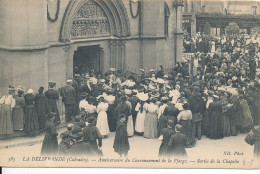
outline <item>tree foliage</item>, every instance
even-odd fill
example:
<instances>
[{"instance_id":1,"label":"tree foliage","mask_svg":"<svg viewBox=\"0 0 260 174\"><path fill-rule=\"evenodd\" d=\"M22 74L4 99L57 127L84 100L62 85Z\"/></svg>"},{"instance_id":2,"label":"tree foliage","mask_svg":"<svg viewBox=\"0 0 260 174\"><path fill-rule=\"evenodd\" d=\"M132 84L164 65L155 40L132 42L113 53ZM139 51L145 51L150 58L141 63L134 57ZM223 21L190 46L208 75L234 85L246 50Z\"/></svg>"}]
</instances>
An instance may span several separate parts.
<instances>
[{"instance_id":1,"label":"tree foliage","mask_svg":"<svg viewBox=\"0 0 260 174\"><path fill-rule=\"evenodd\" d=\"M240 29L237 23L233 22L230 22L226 28L226 32L228 35L237 34L239 33Z\"/></svg>"}]
</instances>

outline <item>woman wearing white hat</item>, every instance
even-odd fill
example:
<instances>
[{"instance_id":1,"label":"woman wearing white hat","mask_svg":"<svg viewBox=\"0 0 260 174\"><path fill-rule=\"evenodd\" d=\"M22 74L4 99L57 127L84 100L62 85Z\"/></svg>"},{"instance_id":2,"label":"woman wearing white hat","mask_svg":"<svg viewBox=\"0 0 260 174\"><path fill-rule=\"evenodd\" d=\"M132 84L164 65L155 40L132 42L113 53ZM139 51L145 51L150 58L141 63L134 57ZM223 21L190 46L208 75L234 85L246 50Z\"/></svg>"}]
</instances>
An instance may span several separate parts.
<instances>
[{"instance_id":1,"label":"woman wearing white hat","mask_svg":"<svg viewBox=\"0 0 260 174\"><path fill-rule=\"evenodd\" d=\"M15 105L15 100L13 97L13 95L14 91L15 91L13 86L9 86L8 91L8 95L3 96L0 100L0 120L0 135L4 135L13 134L14 130L13 129L12 109L13 109Z\"/></svg>"},{"instance_id":2,"label":"woman wearing white hat","mask_svg":"<svg viewBox=\"0 0 260 174\"><path fill-rule=\"evenodd\" d=\"M29 93L24 96L25 100L25 104L26 104L25 108L25 112L24 127L25 132L29 133L33 133L35 131L39 129L39 125L38 120L35 109L34 105L35 103L35 96L33 94L33 89L30 89L26 92Z\"/></svg>"}]
</instances>

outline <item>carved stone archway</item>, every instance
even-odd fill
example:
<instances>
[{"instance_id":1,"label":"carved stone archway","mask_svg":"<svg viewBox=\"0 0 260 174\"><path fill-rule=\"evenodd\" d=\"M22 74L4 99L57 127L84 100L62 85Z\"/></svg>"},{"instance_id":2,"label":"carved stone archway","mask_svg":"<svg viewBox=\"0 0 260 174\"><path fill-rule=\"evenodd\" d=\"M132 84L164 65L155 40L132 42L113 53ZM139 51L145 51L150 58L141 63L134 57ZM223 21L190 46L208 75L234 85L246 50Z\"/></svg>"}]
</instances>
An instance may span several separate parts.
<instances>
[{"instance_id":1,"label":"carved stone archway","mask_svg":"<svg viewBox=\"0 0 260 174\"><path fill-rule=\"evenodd\" d=\"M97 37L110 36L115 36L119 38L124 37L130 36L130 26L126 10L121 0L71 0L68 5L65 12L62 23L61 28L60 34L60 38L59 38L61 42L67 42L71 40Z\"/></svg>"}]
</instances>

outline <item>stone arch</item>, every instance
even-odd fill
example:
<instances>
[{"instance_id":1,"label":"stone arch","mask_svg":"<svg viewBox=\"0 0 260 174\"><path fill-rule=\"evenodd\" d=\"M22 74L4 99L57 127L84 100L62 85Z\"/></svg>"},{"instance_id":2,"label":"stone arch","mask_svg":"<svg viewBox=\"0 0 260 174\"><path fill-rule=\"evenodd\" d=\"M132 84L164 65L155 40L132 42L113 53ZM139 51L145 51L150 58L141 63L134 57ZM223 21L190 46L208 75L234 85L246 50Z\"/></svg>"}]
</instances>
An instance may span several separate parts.
<instances>
[{"instance_id":1,"label":"stone arch","mask_svg":"<svg viewBox=\"0 0 260 174\"><path fill-rule=\"evenodd\" d=\"M104 21L108 21L107 22L109 26L109 33L105 33L104 36L106 35L109 36L113 36L121 38L122 37L126 37L130 36L130 26L129 21L126 10L121 0L71 0L68 5L65 12L62 22L61 27L59 40L62 42L66 42L71 40L71 34L72 28L75 23L75 18L77 18L77 15L80 9L87 3L92 4L90 3L94 4L104 12ZM100 37L97 35L92 35L94 36L89 36L92 37ZM86 22L90 22L88 21L86 20Z\"/></svg>"}]
</instances>

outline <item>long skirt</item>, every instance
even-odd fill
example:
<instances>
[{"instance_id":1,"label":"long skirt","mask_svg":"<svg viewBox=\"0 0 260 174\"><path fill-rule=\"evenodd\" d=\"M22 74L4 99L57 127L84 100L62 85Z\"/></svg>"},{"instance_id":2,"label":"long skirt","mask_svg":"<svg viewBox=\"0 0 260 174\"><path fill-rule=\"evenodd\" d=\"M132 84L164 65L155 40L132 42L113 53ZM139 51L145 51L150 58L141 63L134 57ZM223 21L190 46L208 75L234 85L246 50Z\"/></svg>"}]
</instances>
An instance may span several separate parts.
<instances>
[{"instance_id":1,"label":"long skirt","mask_svg":"<svg viewBox=\"0 0 260 174\"><path fill-rule=\"evenodd\" d=\"M55 155L57 153L58 149L58 145L57 136L54 136L48 133L46 133L44 138L41 151L41 155Z\"/></svg>"},{"instance_id":2,"label":"long skirt","mask_svg":"<svg viewBox=\"0 0 260 174\"><path fill-rule=\"evenodd\" d=\"M159 157L166 157L170 154L168 154L169 148L168 144L164 142L162 142L159 149Z\"/></svg>"},{"instance_id":3,"label":"long skirt","mask_svg":"<svg viewBox=\"0 0 260 174\"><path fill-rule=\"evenodd\" d=\"M55 99L49 99L47 100L48 102L49 111L52 112L56 113L54 122L56 123L60 121L60 118L58 109L57 104Z\"/></svg>"},{"instance_id":4,"label":"long skirt","mask_svg":"<svg viewBox=\"0 0 260 174\"><path fill-rule=\"evenodd\" d=\"M117 121L116 115L114 111L115 110L115 106L116 105L112 104L110 105L109 106L109 107L107 111L108 120L109 128L111 132L115 132L116 131Z\"/></svg>"},{"instance_id":5,"label":"long skirt","mask_svg":"<svg viewBox=\"0 0 260 174\"><path fill-rule=\"evenodd\" d=\"M154 139L158 137L157 130L157 115L156 113L152 113L148 112L145 118L144 129L144 137L152 139Z\"/></svg>"},{"instance_id":6,"label":"long skirt","mask_svg":"<svg viewBox=\"0 0 260 174\"><path fill-rule=\"evenodd\" d=\"M187 145L191 145L193 143L192 132L192 127L191 120L181 120L180 123L182 127L181 132L182 133L186 136L187 144Z\"/></svg>"},{"instance_id":7,"label":"long skirt","mask_svg":"<svg viewBox=\"0 0 260 174\"><path fill-rule=\"evenodd\" d=\"M227 136L231 136L231 135L230 120L228 115L225 113L224 114L224 118L223 131L223 135L229 137Z\"/></svg>"},{"instance_id":8,"label":"long skirt","mask_svg":"<svg viewBox=\"0 0 260 174\"><path fill-rule=\"evenodd\" d=\"M8 105L3 104L2 106L1 104L0 120L0 135L6 135L13 134L14 130L13 132L13 122L11 112L11 107Z\"/></svg>"},{"instance_id":9,"label":"long skirt","mask_svg":"<svg viewBox=\"0 0 260 174\"><path fill-rule=\"evenodd\" d=\"M204 115L204 117L202 121L202 134L207 136L208 138L209 134L209 112L207 109Z\"/></svg>"},{"instance_id":10,"label":"long skirt","mask_svg":"<svg viewBox=\"0 0 260 174\"><path fill-rule=\"evenodd\" d=\"M17 107L17 106L13 108L13 114L12 112L13 118L13 124L14 130L23 130L24 128L24 111L22 107Z\"/></svg>"},{"instance_id":11,"label":"long skirt","mask_svg":"<svg viewBox=\"0 0 260 174\"><path fill-rule=\"evenodd\" d=\"M139 133L143 133L144 131L144 121L146 116L146 112L145 111L141 112L139 111L136 118L135 129L135 131Z\"/></svg>"},{"instance_id":12,"label":"long skirt","mask_svg":"<svg viewBox=\"0 0 260 174\"><path fill-rule=\"evenodd\" d=\"M258 158L259 160L260 154L260 141L259 140L255 142L254 147L254 156Z\"/></svg>"},{"instance_id":13,"label":"long skirt","mask_svg":"<svg viewBox=\"0 0 260 174\"><path fill-rule=\"evenodd\" d=\"M26 105L25 110L25 118L24 116L25 123L24 128L25 132L31 132L39 129L39 125L37 115L35 109L33 105Z\"/></svg>"},{"instance_id":14,"label":"long skirt","mask_svg":"<svg viewBox=\"0 0 260 174\"><path fill-rule=\"evenodd\" d=\"M104 136L109 134L110 132L108 124L107 115L108 114L104 111L102 111L98 114L97 118L97 122L96 126L99 130L101 135Z\"/></svg>"},{"instance_id":15,"label":"long skirt","mask_svg":"<svg viewBox=\"0 0 260 174\"><path fill-rule=\"evenodd\" d=\"M132 115L130 115L129 117L128 115L127 128L127 132L128 136L133 136L134 132L133 121Z\"/></svg>"},{"instance_id":16,"label":"long skirt","mask_svg":"<svg viewBox=\"0 0 260 174\"><path fill-rule=\"evenodd\" d=\"M242 118L242 128L244 129L248 129L248 130L253 128L253 119L251 114L250 109L246 101L245 100L241 100L240 103L243 111Z\"/></svg>"}]
</instances>

